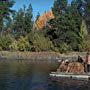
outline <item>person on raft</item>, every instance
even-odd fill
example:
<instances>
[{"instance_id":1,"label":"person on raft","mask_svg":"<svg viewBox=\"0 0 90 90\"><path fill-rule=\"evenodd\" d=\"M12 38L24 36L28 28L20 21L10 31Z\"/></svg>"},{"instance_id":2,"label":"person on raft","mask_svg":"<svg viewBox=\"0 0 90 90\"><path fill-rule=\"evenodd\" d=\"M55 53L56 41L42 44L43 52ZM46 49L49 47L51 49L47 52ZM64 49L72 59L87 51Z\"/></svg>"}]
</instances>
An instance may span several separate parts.
<instances>
[{"instance_id":1,"label":"person on raft","mask_svg":"<svg viewBox=\"0 0 90 90\"><path fill-rule=\"evenodd\" d=\"M83 58L80 56L78 56L78 62L82 63L84 66L85 72L88 73L90 72L90 53L88 51L85 58Z\"/></svg>"},{"instance_id":2,"label":"person on raft","mask_svg":"<svg viewBox=\"0 0 90 90\"><path fill-rule=\"evenodd\" d=\"M85 60L87 71L88 72L90 73L90 53L88 52L86 56L86 62Z\"/></svg>"}]
</instances>

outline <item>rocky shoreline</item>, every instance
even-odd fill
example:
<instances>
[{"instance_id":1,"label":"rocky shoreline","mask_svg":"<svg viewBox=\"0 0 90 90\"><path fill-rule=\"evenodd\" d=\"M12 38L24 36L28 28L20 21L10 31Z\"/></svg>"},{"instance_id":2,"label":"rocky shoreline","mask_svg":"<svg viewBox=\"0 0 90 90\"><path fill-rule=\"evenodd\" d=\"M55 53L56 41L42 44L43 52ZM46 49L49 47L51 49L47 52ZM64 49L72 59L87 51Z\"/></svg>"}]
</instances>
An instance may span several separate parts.
<instances>
[{"instance_id":1,"label":"rocky shoreline","mask_svg":"<svg viewBox=\"0 0 90 90\"><path fill-rule=\"evenodd\" d=\"M51 61L49 60L54 61L63 60L61 59L66 60L64 59L73 60L77 60L79 54L81 57L85 57L86 53L87 52L73 52L65 54L61 54L56 52L22 52L16 51L18 52L4 51L0 51L0 60L4 59L8 59L21 60L43 60L41 61L46 60Z\"/></svg>"}]
</instances>

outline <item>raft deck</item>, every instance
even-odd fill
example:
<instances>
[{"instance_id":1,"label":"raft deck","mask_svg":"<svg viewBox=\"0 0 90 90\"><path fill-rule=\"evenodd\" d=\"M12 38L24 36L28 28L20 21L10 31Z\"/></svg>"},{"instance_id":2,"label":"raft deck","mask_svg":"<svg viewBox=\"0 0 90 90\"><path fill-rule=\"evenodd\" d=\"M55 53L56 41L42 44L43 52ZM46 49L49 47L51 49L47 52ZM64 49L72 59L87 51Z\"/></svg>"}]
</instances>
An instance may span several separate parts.
<instances>
[{"instance_id":1,"label":"raft deck","mask_svg":"<svg viewBox=\"0 0 90 90\"><path fill-rule=\"evenodd\" d=\"M50 77L63 78L69 78L79 80L88 80L86 81L90 80L90 74L78 74L68 73L56 72L51 72L50 75Z\"/></svg>"}]
</instances>

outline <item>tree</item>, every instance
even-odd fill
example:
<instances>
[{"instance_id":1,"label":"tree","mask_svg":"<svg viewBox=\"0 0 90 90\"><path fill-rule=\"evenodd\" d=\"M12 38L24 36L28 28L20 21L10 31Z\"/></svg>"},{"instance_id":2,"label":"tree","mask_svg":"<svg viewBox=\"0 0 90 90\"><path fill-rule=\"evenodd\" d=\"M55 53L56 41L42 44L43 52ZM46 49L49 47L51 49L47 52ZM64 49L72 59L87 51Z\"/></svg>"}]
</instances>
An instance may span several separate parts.
<instances>
[{"instance_id":1,"label":"tree","mask_svg":"<svg viewBox=\"0 0 90 90\"><path fill-rule=\"evenodd\" d=\"M52 10L56 18L58 15L60 15L64 12L66 11L67 5L67 0L55 0L54 3Z\"/></svg>"},{"instance_id":2,"label":"tree","mask_svg":"<svg viewBox=\"0 0 90 90\"><path fill-rule=\"evenodd\" d=\"M33 25L32 16L33 18L32 12L32 8L31 3L27 9L26 8L25 4L22 9L21 7L20 9L17 13L16 11L16 16L14 16L14 25L13 30L14 28L14 34L16 38L19 38L21 36L26 36L29 32L30 34L31 29L32 30Z\"/></svg>"},{"instance_id":3,"label":"tree","mask_svg":"<svg viewBox=\"0 0 90 90\"><path fill-rule=\"evenodd\" d=\"M29 6L26 11L25 16L25 29L26 33L30 33L30 32L32 29L33 25L33 21L32 20L33 16L32 11L33 13L32 5L30 3Z\"/></svg>"},{"instance_id":4,"label":"tree","mask_svg":"<svg viewBox=\"0 0 90 90\"><path fill-rule=\"evenodd\" d=\"M86 22L87 27L88 29L89 34L90 33L90 29L89 31L90 27L90 1L88 0L73 0L72 3L72 4L76 5L76 7L83 18Z\"/></svg>"},{"instance_id":5,"label":"tree","mask_svg":"<svg viewBox=\"0 0 90 90\"><path fill-rule=\"evenodd\" d=\"M39 20L40 15L39 11L38 14L37 14L35 22L37 22L38 18Z\"/></svg>"},{"instance_id":6,"label":"tree","mask_svg":"<svg viewBox=\"0 0 90 90\"><path fill-rule=\"evenodd\" d=\"M8 19L7 20L10 18L10 14L14 11L12 10L11 9L11 8L14 4L15 2L13 0L5 1L1 0L3 1L0 1L0 32L2 32L4 25L4 19Z\"/></svg>"},{"instance_id":7,"label":"tree","mask_svg":"<svg viewBox=\"0 0 90 90\"><path fill-rule=\"evenodd\" d=\"M53 14L54 12L55 17L59 15L60 13L61 15L61 13L60 9L61 11L60 7L59 0L55 0L54 3L53 7L52 8Z\"/></svg>"},{"instance_id":8,"label":"tree","mask_svg":"<svg viewBox=\"0 0 90 90\"><path fill-rule=\"evenodd\" d=\"M88 31L90 35L90 0L85 0L86 2L86 7L85 12L86 10L85 17L85 18L88 30Z\"/></svg>"},{"instance_id":9,"label":"tree","mask_svg":"<svg viewBox=\"0 0 90 90\"><path fill-rule=\"evenodd\" d=\"M67 5L68 1L66 0L59 0L60 5L60 9L65 12L67 8Z\"/></svg>"},{"instance_id":10,"label":"tree","mask_svg":"<svg viewBox=\"0 0 90 90\"><path fill-rule=\"evenodd\" d=\"M46 32L46 36L48 36L53 43L55 47L56 47L60 50L62 49L59 49L65 46L67 48L61 50L67 50L65 49L70 50L80 51L81 50L83 46L82 47L83 43L83 39L86 31L84 26L84 28L83 29L83 24L85 27L85 25L82 21L82 17L78 8L78 5L80 5L76 2L75 1L70 4L72 5L67 7L67 5L64 0L62 0L59 2L59 0L57 1L62 5L60 5L61 9L62 10L66 13L62 13L60 16L59 12L56 17L48 22L49 26L50 27L45 28L47 29ZM58 10L54 10L55 15L56 14ZM56 9L54 6L53 9ZM64 6L63 8L63 4L65 4ZM55 2L56 4L56 1Z\"/></svg>"},{"instance_id":11,"label":"tree","mask_svg":"<svg viewBox=\"0 0 90 90\"><path fill-rule=\"evenodd\" d=\"M17 36L17 38L21 36L24 36L25 34L25 14L24 9L20 8L20 9L16 14L16 16L14 20L14 25L13 30L14 28L14 34L16 38Z\"/></svg>"}]
</instances>

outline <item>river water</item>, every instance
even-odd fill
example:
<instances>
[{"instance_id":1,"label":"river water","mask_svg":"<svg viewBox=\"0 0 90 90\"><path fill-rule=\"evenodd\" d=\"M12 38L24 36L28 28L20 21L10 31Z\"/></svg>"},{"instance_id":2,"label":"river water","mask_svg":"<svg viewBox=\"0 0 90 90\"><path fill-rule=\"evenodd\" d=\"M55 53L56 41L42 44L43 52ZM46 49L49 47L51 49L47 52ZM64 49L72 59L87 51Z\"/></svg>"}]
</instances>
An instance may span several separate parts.
<instances>
[{"instance_id":1,"label":"river water","mask_svg":"<svg viewBox=\"0 0 90 90\"><path fill-rule=\"evenodd\" d=\"M0 90L90 90L90 83L88 82L89 83L84 83L84 85L82 84L83 85L75 84L77 85L63 84L63 83L56 80L52 80L49 76L49 73L56 70L58 66L58 64L57 63L39 62L22 61L14 61L16 60L10 61L3 61L3 59L0 63Z\"/></svg>"}]
</instances>

